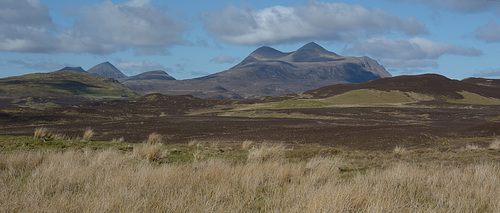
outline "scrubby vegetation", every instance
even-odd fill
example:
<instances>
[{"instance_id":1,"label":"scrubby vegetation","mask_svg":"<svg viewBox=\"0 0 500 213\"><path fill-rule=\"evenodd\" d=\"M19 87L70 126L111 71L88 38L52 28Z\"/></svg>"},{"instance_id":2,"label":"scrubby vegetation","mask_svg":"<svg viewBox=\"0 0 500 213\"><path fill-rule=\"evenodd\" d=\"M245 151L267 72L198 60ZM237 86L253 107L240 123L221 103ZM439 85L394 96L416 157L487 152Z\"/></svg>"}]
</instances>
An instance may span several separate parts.
<instances>
[{"instance_id":1,"label":"scrubby vegetation","mask_svg":"<svg viewBox=\"0 0 500 213\"><path fill-rule=\"evenodd\" d=\"M162 145L159 134L151 134L144 143L134 144L123 142L103 142L78 139L58 139L46 140L30 137L0 136L0 212L29 212L35 210L43 212L243 212L500 212L500 206L500 154L498 150L498 140L493 139L489 145L484 146L473 145L444 151L430 149L414 150L402 147L386 152L370 152L348 151L315 146L289 147L283 144L260 143L252 141L243 141L240 145L231 147L221 143L197 141L184 145ZM37 129L38 134L44 131Z\"/></svg>"}]
</instances>

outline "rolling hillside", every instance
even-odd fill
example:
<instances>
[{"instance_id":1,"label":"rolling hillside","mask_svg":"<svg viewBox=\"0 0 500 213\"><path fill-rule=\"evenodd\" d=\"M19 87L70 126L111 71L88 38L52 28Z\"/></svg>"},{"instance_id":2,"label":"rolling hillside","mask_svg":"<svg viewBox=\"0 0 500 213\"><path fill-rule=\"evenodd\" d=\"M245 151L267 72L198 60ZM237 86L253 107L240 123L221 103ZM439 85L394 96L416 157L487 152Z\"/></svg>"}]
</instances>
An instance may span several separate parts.
<instances>
[{"instance_id":1,"label":"rolling hillside","mask_svg":"<svg viewBox=\"0 0 500 213\"><path fill-rule=\"evenodd\" d=\"M34 105L43 107L47 106L79 105L100 99L118 99L139 97L140 95L119 83L117 80L107 77L101 77L82 72L74 71L58 71L60 72L42 73L38 73L12 77L4 78L0 79L0 99L2 99L1 107L6 107L16 103L27 103L27 105Z\"/></svg>"}]
</instances>

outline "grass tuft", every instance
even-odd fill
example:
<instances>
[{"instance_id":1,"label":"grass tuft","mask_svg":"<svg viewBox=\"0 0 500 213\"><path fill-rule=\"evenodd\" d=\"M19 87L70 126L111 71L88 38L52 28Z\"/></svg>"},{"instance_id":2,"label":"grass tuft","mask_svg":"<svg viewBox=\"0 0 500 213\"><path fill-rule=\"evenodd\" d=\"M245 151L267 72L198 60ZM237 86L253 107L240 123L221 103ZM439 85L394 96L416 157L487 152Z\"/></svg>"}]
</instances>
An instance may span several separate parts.
<instances>
[{"instance_id":1,"label":"grass tuft","mask_svg":"<svg viewBox=\"0 0 500 213\"><path fill-rule=\"evenodd\" d=\"M159 134L155 133L151 133L148 137L147 142L147 144L162 144L163 142L163 136Z\"/></svg>"},{"instance_id":2,"label":"grass tuft","mask_svg":"<svg viewBox=\"0 0 500 213\"><path fill-rule=\"evenodd\" d=\"M246 140L242 142L241 147L242 150L249 150L253 144L253 141L249 140Z\"/></svg>"},{"instance_id":3,"label":"grass tuft","mask_svg":"<svg viewBox=\"0 0 500 213\"><path fill-rule=\"evenodd\" d=\"M121 138L116 139L118 138L114 138L113 137L112 142L124 142L124 140L125 142L124 137L119 137Z\"/></svg>"},{"instance_id":4,"label":"grass tuft","mask_svg":"<svg viewBox=\"0 0 500 213\"><path fill-rule=\"evenodd\" d=\"M157 143L155 144L142 144L134 146L133 151L133 155L141 159L145 159L149 163L153 162L157 162L164 157L165 157L165 153L166 153L161 144Z\"/></svg>"},{"instance_id":5,"label":"grass tuft","mask_svg":"<svg viewBox=\"0 0 500 213\"><path fill-rule=\"evenodd\" d=\"M500 138L498 139L497 139L490 143L489 148L490 149L496 150L500 149Z\"/></svg>"},{"instance_id":6,"label":"grass tuft","mask_svg":"<svg viewBox=\"0 0 500 213\"><path fill-rule=\"evenodd\" d=\"M70 139L67 135L60 133L54 133L49 129L45 127L40 127L35 129L34 136L35 139L52 140L66 140Z\"/></svg>"},{"instance_id":7,"label":"grass tuft","mask_svg":"<svg viewBox=\"0 0 500 213\"><path fill-rule=\"evenodd\" d=\"M52 135L52 134L48 128L44 127L39 127L35 129L34 136L35 139L42 139L48 137L46 136Z\"/></svg>"},{"instance_id":8,"label":"grass tuft","mask_svg":"<svg viewBox=\"0 0 500 213\"><path fill-rule=\"evenodd\" d=\"M88 127L85 131L83 135L83 139L86 140L90 141L95 134L94 130L92 128Z\"/></svg>"},{"instance_id":9,"label":"grass tuft","mask_svg":"<svg viewBox=\"0 0 500 213\"><path fill-rule=\"evenodd\" d=\"M477 150L481 148L477 145L475 144L467 144L465 148L465 150Z\"/></svg>"},{"instance_id":10,"label":"grass tuft","mask_svg":"<svg viewBox=\"0 0 500 213\"><path fill-rule=\"evenodd\" d=\"M247 161L250 162L258 162L279 161L283 161L285 158L285 145L280 143L281 144L273 144L271 145L267 143L263 143L257 148L253 148L249 150Z\"/></svg>"},{"instance_id":11,"label":"grass tuft","mask_svg":"<svg viewBox=\"0 0 500 213\"><path fill-rule=\"evenodd\" d=\"M395 147L393 151L393 153L398 154L403 154L409 151L405 148L406 147L400 146L399 145Z\"/></svg>"}]
</instances>

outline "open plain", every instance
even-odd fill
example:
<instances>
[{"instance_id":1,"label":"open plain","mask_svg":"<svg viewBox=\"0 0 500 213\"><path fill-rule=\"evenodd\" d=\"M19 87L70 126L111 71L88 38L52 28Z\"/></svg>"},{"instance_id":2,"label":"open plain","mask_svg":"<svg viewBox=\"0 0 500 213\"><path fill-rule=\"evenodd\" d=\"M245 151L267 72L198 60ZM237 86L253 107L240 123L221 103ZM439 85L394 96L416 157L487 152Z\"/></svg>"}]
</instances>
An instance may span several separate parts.
<instances>
[{"instance_id":1,"label":"open plain","mask_svg":"<svg viewBox=\"0 0 500 213\"><path fill-rule=\"evenodd\" d=\"M484 80L474 83L466 83L434 75L396 77L371 81L367 83L325 87L298 95L290 94L281 96L239 100L231 99L202 99L187 95L173 95L151 94L133 99L106 100L102 99L67 99L62 96L39 98L22 97L0 110L0 210L7 212L46 211L111 212L115 211L162 212L390 212L498 212L500 178L500 103L497 86L484 83L493 81ZM400 82L408 78L418 78L417 85ZM67 104L65 107L52 107L51 101ZM432 84L442 88L428 89Z\"/></svg>"}]
</instances>

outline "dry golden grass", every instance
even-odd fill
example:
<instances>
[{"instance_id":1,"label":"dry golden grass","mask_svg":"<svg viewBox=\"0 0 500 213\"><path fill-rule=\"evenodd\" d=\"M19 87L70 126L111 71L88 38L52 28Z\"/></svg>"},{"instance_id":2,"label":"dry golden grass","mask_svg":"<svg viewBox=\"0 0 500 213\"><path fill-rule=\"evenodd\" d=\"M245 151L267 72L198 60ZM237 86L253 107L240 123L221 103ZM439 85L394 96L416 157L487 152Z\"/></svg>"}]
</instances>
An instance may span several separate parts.
<instances>
[{"instance_id":1,"label":"dry golden grass","mask_svg":"<svg viewBox=\"0 0 500 213\"><path fill-rule=\"evenodd\" d=\"M465 150L477 150L481 148L477 145L475 144L467 144L465 148Z\"/></svg>"},{"instance_id":2,"label":"dry golden grass","mask_svg":"<svg viewBox=\"0 0 500 213\"><path fill-rule=\"evenodd\" d=\"M257 162L276 161L281 161L285 159L285 148L286 148L284 144L273 144L263 143L258 147L253 147L253 148L249 150L248 157L247 161L252 162Z\"/></svg>"},{"instance_id":3,"label":"dry golden grass","mask_svg":"<svg viewBox=\"0 0 500 213\"><path fill-rule=\"evenodd\" d=\"M500 149L500 139L496 139L490 143L489 148L490 149L496 150Z\"/></svg>"},{"instance_id":4,"label":"dry golden grass","mask_svg":"<svg viewBox=\"0 0 500 213\"><path fill-rule=\"evenodd\" d=\"M89 128L86 129L83 135L83 139L88 140L90 141L95 134L94 130L93 129L89 127Z\"/></svg>"},{"instance_id":5,"label":"dry golden grass","mask_svg":"<svg viewBox=\"0 0 500 213\"><path fill-rule=\"evenodd\" d=\"M156 162L158 161L166 155L166 151L164 149L161 144L140 144L142 145L138 145L134 146L133 151L134 156L135 156L141 159L144 159L151 163L152 162Z\"/></svg>"},{"instance_id":6,"label":"dry golden grass","mask_svg":"<svg viewBox=\"0 0 500 213\"><path fill-rule=\"evenodd\" d=\"M163 136L159 134L155 133L151 133L148 137L147 142L147 144L159 144L163 143Z\"/></svg>"},{"instance_id":7,"label":"dry golden grass","mask_svg":"<svg viewBox=\"0 0 500 213\"><path fill-rule=\"evenodd\" d=\"M43 127L39 127L35 129L34 136L35 139L41 139L46 137L50 132L48 128Z\"/></svg>"},{"instance_id":8,"label":"dry golden grass","mask_svg":"<svg viewBox=\"0 0 500 213\"><path fill-rule=\"evenodd\" d=\"M114 138L113 137L112 142L124 142L125 141L124 137L119 137L121 138L116 139L118 138Z\"/></svg>"},{"instance_id":9,"label":"dry golden grass","mask_svg":"<svg viewBox=\"0 0 500 213\"><path fill-rule=\"evenodd\" d=\"M54 140L65 140L70 138L66 135L61 133L54 133L49 129L45 127L40 127L35 129L34 136L35 139Z\"/></svg>"},{"instance_id":10,"label":"dry golden grass","mask_svg":"<svg viewBox=\"0 0 500 213\"><path fill-rule=\"evenodd\" d=\"M398 154L403 154L409 151L404 147L402 146L396 146L393 151L393 153Z\"/></svg>"},{"instance_id":11,"label":"dry golden grass","mask_svg":"<svg viewBox=\"0 0 500 213\"><path fill-rule=\"evenodd\" d=\"M395 163L385 168L368 170L362 173L358 172L345 176L339 168L345 164L344 159L329 157L315 157L302 162L287 162L278 157L284 148L281 144L276 146L265 144L254 150L269 149L264 156L276 156L262 160L250 160L245 163L238 163L218 158L206 158L193 163L175 164L152 164L136 162L137 156L112 149L79 151L70 150L66 151L10 152L0 155L0 207L2 212L30 212L34 210L41 212L305 212L500 212L500 168L497 162L487 162L462 165L445 165L441 164L417 165L403 162Z\"/></svg>"},{"instance_id":12,"label":"dry golden grass","mask_svg":"<svg viewBox=\"0 0 500 213\"><path fill-rule=\"evenodd\" d=\"M192 139L188 141L188 146L194 146L198 144L199 142L199 141L195 139Z\"/></svg>"},{"instance_id":13,"label":"dry golden grass","mask_svg":"<svg viewBox=\"0 0 500 213\"><path fill-rule=\"evenodd\" d=\"M249 150L253 144L254 142L250 140L246 140L244 141L243 141L241 145L241 149L245 150Z\"/></svg>"}]
</instances>

